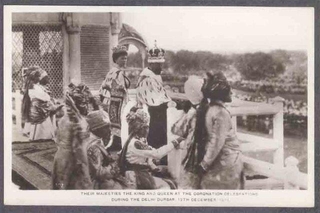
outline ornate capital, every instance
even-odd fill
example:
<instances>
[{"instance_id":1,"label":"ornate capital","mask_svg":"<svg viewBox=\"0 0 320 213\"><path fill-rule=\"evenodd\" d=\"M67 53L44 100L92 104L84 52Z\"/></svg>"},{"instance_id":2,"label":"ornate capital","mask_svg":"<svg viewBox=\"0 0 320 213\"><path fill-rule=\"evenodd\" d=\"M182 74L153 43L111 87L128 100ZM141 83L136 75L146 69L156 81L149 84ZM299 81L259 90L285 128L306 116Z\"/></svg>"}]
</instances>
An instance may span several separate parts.
<instances>
[{"instance_id":1,"label":"ornate capital","mask_svg":"<svg viewBox=\"0 0 320 213\"><path fill-rule=\"evenodd\" d=\"M69 34L73 34L78 33L81 31L81 27L79 21L78 15L74 13L63 13L62 18L62 19L66 26L66 29Z\"/></svg>"},{"instance_id":2,"label":"ornate capital","mask_svg":"<svg viewBox=\"0 0 320 213\"><path fill-rule=\"evenodd\" d=\"M119 13L110 13L110 17L111 31L112 35L117 34L119 34L121 30L122 24L121 18Z\"/></svg>"}]
</instances>

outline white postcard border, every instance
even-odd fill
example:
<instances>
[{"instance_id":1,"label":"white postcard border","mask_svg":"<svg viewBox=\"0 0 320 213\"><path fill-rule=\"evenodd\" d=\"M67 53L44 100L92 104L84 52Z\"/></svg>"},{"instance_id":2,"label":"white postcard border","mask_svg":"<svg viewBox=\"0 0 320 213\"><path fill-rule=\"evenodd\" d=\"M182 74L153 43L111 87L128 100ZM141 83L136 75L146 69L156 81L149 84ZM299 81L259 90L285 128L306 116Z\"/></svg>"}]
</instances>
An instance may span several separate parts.
<instances>
[{"instance_id":1,"label":"white postcard border","mask_svg":"<svg viewBox=\"0 0 320 213\"><path fill-rule=\"evenodd\" d=\"M314 8L256 8L259 9L300 9L310 10L310 27L308 53L308 190L277 190L273 191L263 190L242 190L232 191L222 190L216 191L204 190L150 191L140 190L128 191L106 190L96 191L92 190L86 191L82 190L62 191L46 190L38 191L28 190L30 191L18 190L12 185L11 178L12 158L11 154L12 142L12 114L10 113L12 109L12 102L11 55L12 41L11 24L11 14L14 12L117 12L142 12L148 9L159 10L159 9L174 10L180 9L184 10L201 9L205 10L216 9L239 9L236 7L173 7L130 7L84 6L4 6L4 70L4 173L4 205L71 205L86 206L90 205L99 206L202 206L248 206L271 207L314 207ZM125 193L149 193L156 193L152 195L125 195ZM195 202L189 201L177 201L182 198L199 199ZM142 198L152 198L153 196L157 201L142 201ZM196 193L211 193L211 195L202 196ZM209 202L200 199L210 199L214 198L217 200ZM176 191L179 195L163 195L166 193L175 193ZM176 201L167 201L163 198L174 198ZM120 193L120 195L107 195L111 192ZM119 201L112 201L112 198L119 198ZM241 7L241 9L253 9L249 7ZM245 195L233 195L231 194L243 193ZM183 195L183 193L191 193L191 195ZM139 200L131 200L131 198L139 198ZM128 198L130 201L122 200L124 198Z\"/></svg>"}]
</instances>

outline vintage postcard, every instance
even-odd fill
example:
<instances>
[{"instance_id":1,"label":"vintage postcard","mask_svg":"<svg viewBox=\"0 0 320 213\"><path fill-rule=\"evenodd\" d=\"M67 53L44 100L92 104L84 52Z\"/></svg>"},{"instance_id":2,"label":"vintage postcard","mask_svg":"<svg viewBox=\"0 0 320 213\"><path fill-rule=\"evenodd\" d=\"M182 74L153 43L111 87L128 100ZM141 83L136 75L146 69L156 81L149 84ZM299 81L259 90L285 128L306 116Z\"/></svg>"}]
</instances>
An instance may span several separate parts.
<instances>
[{"instance_id":1,"label":"vintage postcard","mask_svg":"<svg viewBox=\"0 0 320 213\"><path fill-rule=\"evenodd\" d=\"M72 7L60 6L4 6L4 166L4 205L164 206L314 207L314 7L105 7L83 6Z\"/></svg>"}]
</instances>

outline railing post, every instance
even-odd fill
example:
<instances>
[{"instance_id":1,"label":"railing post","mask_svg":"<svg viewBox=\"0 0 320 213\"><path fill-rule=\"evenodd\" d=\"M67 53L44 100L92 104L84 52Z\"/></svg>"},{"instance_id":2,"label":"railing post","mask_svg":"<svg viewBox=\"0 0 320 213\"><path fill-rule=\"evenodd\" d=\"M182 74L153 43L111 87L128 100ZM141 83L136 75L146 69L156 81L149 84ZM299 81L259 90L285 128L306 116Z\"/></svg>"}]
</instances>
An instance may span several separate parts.
<instances>
[{"instance_id":1,"label":"railing post","mask_svg":"<svg viewBox=\"0 0 320 213\"><path fill-rule=\"evenodd\" d=\"M286 159L285 161L286 177L293 175L298 172L299 172L299 169L297 165L299 164L299 163L298 159L292 156L291 156L287 158ZM285 181L284 186L285 190L286 189L298 190L300 188L297 186L292 184L287 181Z\"/></svg>"},{"instance_id":2,"label":"railing post","mask_svg":"<svg viewBox=\"0 0 320 213\"><path fill-rule=\"evenodd\" d=\"M181 161L181 150L179 149L177 150L175 149L169 153L168 156L168 168L169 172L174 179L178 181L180 177L179 178L180 173ZM178 136L173 135L171 131L171 128L173 125L177 120L179 115L178 110L174 107L176 107L174 102L172 102L168 104L167 115L167 142L169 143Z\"/></svg>"},{"instance_id":3,"label":"railing post","mask_svg":"<svg viewBox=\"0 0 320 213\"><path fill-rule=\"evenodd\" d=\"M278 96L274 98L274 105L278 108L278 112L274 115L273 120L273 137L279 144L279 148L275 151L274 156L274 164L278 165L279 166L283 166L284 162L284 130L283 111L283 107L284 99Z\"/></svg>"},{"instance_id":4,"label":"railing post","mask_svg":"<svg viewBox=\"0 0 320 213\"><path fill-rule=\"evenodd\" d=\"M20 133L22 133L22 119L21 112L22 102L20 90L16 90L15 95L14 93L15 109L16 125L17 131Z\"/></svg>"},{"instance_id":5,"label":"railing post","mask_svg":"<svg viewBox=\"0 0 320 213\"><path fill-rule=\"evenodd\" d=\"M235 132L237 132L237 116L232 116L232 124Z\"/></svg>"}]
</instances>

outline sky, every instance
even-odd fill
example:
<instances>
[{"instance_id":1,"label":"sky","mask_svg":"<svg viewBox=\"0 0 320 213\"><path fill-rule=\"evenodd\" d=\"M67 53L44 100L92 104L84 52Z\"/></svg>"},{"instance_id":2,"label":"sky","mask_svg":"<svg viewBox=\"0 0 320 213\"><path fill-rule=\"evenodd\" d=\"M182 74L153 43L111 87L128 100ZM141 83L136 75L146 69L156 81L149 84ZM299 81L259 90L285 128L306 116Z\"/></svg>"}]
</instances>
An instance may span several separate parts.
<instances>
[{"instance_id":1,"label":"sky","mask_svg":"<svg viewBox=\"0 0 320 213\"><path fill-rule=\"evenodd\" d=\"M144 8L137 11L129 11L122 14L123 23L128 24L137 30L146 40L150 48L154 45L154 40L157 40L157 45L165 49L175 51L183 49L193 51L201 50L222 53L237 53L261 51L267 52L275 49L296 50L307 50L308 45L312 44L313 34L313 8L263 8L253 7L249 8L233 7L186 7L172 8L160 7L156 8Z\"/></svg>"}]
</instances>

